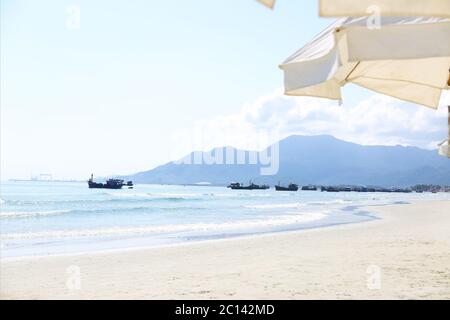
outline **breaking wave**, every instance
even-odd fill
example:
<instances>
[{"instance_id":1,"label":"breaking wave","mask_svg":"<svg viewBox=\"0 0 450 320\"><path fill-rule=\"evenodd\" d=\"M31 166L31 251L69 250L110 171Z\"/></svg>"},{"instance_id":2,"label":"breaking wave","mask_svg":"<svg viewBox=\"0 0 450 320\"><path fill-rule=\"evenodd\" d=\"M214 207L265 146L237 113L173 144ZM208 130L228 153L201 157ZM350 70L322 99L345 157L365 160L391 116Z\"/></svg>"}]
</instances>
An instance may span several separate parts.
<instances>
[{"instance_id":1,"label":"breaking wave","mask_svg":"<svg viewBox=\"0 0 450 320\"><path fill-rule=\"evenodd\" d=\"M322 205L343 204L347 204L352 203L354 202L350 200L340 199L335 199L337 200L325 201L316 201L308 203L308 204L313 205Z\"/></svg>"},{"instance_id":2,"label":"breaking wave","mask_svg":"<svg viewBox=\"0 0 450 320\"><path fill-rule=\"evenodd\" d=\"M289 209L296 208L304 207L306 205L302 203L288 203L286 204L274 204L254 205L250 205L244 206L245 208L252 209L267 209L265 210L274 209L281 209L285 208Z\"/></svg>"},{"instance_id":3,"label":"breaking wave","mask_svg":"<svg viewBox=\"0 0 450 320\"><path fill-rule=\"evenodd\" d=\"M86 237L109 236L131 235L163 233L192 232L201 232L231 230L237 230L267 227L275 227L311 222L323 219L328 216L323 213L305 213L300 215L287 215L261 220L249 220L237 222L213 223L204 223L154 226L136 227L117 227L96 229L74 230L68 230L48 231L24 233L11 233L1 235L0 240L21 240L43 238L75 238Z\"/></svg>"},{"instance_id":4,"label":"breaking wave","mask_svg":"<svg viewBox=\"0 0 450 320\"><path fill-rule=\"evenodd\" d=\"M159 207L139 206L137 207L111 208L85 209L59 210L41 211L25 212L0 212L0 218L7 219L35 218L51 216L55 216L69 214L96 214L121 213L125 214L136 213L152 213L156 211L166 212L185 211L192 211L207 210L203 207L178 206L170 207Z\"/></svg>"},{"instance_id":5,"label":"breaking wave","mask_svg":"<svg viewBox=\"0 0 450 320\"><path fill-rule=\"evenodd\" d=\"M40 211L20 212L0 212L0 217L3 218L27 218L36 217L51 216L60 215L71 212L71 210L53 210L49 211Z\"/></svg>"}]
</instances>

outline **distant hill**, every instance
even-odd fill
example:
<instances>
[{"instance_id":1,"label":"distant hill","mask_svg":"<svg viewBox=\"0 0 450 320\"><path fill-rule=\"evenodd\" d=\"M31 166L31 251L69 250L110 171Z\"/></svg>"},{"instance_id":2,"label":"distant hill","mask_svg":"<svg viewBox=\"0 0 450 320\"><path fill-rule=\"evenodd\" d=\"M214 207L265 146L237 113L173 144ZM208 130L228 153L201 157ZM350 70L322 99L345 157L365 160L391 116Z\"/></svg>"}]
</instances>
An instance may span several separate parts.
<instances>
[{"instance_id":1,"label":"distant hill","mask_svg":"<svg viewBox=\"0 0 450 320\"><path fill-rule=\"evenodd\" d=\"M272 176L264 176L260 174L261 165L249 164L250 152L228 148L228 153L245 155L246 164L235 165L212 164L179 164L171 162L151 170L124 177L138 183L167 184L193 184L208 182L214 185L225 185L233 181L246 183L251 180L256 183L274 184L280 181L284 183L294 182L303 185L310 184L327 185L350 184L386 186L408 186L416 184L433 184L450 185L450 160L439 156L436 151L425 150L415 147L391 146L365 146L340 140L330 136L323 135L319 136L291 136L279 142L279 170L277 174ZM201 160L205 153L199 152L192 152L187 158L197 157Z\"/></svg>"}]
</instances>

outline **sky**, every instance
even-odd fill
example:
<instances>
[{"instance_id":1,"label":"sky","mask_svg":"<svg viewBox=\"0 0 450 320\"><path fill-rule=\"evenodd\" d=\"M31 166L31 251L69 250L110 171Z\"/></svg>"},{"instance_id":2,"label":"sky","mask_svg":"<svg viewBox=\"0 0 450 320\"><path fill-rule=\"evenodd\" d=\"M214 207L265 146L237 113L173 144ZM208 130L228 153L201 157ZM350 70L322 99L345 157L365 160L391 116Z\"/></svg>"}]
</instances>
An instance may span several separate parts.
<instances>
[{"instance_id":1,"label":"sky","mask_svg":"<svg viewBox=\"0 0 450 320\"><path fill-rule=\"evenodd\" d=\"M132 173L147 170L183 156L190 151L228 145L242 148L261 149L267 144L291 134L330 134L343 139L363 144L412 145L432 149L447 136L445 107L436 111L390 98L353 86L344 88L344 105L322 99L285 97L282 93L283 75L278 66L285 58L305 44L333 20L318 17L317 1L279 0L273 12L252 0L139 0L127 1L1 0L1 69L0 73L1 157L1 179L23 178L50 172L57 179L85 179L92 173L101 176Z\"/></svg>"}]
</instances>

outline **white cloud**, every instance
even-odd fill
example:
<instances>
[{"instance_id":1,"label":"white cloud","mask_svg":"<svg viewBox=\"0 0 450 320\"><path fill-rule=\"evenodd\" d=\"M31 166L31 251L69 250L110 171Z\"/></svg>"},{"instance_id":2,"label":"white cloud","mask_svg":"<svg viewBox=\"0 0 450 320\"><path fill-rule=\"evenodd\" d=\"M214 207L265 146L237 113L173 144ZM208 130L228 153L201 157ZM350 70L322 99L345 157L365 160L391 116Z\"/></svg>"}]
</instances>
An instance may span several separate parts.
<instances>
[{"instance_id":1,"label":"white cloud","mask_svg":"<svg viewBox=\"0 0 450 320\"><path fill-rule=\"evenodd\" d=\"M436 149L437 144L447 137L447 109L445 105L450 105L450 95L447 91L443 96L440 109L435 110L405 102L379 94L375 94L369 98L354 105L347 105L339 106L337 102L324 99L305 97L288 97L282 94L282 90L277 90L271 94L263 97L243 107L239 113L217 117L208 121L199 122L196 127L194 135L186 132L180 135L185 139L183 145L186 149L207 150L213 147L227 145L248 149L262 149L270 143L293 134L309 135L328 134L344 140L367 145L405 145L418 146L423 148ZM187 147L186 139L191 140Z\"/></svg>"}]
</instances>

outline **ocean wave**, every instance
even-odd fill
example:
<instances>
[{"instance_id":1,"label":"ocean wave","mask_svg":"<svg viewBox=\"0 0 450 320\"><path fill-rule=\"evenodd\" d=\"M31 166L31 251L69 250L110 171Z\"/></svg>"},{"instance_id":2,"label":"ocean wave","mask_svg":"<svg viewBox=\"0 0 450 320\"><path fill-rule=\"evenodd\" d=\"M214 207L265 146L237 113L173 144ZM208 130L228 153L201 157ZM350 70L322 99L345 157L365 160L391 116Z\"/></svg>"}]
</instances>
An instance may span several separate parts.
<instances>
[{"instance_id":1,"label":"ocean wave","mask_svg":"<svg viewBox=\"0 0 450 320\"><path fill-rule=\"evenodd\" d=\"M68 205L84 203L102 203L112 200L110 199L77 199L75 200L7 200L5 203L9 205L18 206L27 206L31 205L42 206L46 205L63 204Z\"/></svg>"},{"instance_id":2,"label":"ocean wave","mask_svg":"<svg viewBox=\"0 0 450 320\"><path fill-rule=\"evenodd\" d=\"M108 193L108 195L115 197L121 198L134 199L148 199L158 201L162 201L166 200L169 201L192 200L201 200L206 195L200 194L188 194L168 193L164 193L160 194L156 193L155 194L151 193Z\"/></svg>"},{"instance_id":3,"label":"ocean wave","mask_svg":"<svg viewBox=\"0 0 450 320\"><path fill-rule=\"evenodd\" d=\"M123 197L148 197L155 198L153 197L160 198L179 198L184 197L182 198L197 197L201 196L204 194L196 193L106 193L109 195Z\"/></svg>"},{"instance_id":4,"label":"ocean wave","mask_svg":"<svg viewBox=\"0 0 450 320\"><path fill-rule=\"evenodd\" d=\"M158 202L156 201L165 202L173 202L190 201L194 201L205 200L205 198L193 198L173 197L161 196L163 197L149 196L134 196L125 195L121 196L117 196L112 198L100 199L88 199L66 200L11 200L6 203L17 206L30 205L53 205L57 204L72 205L82 204L86 203L91 204L102 204L120 202Z\"/></svg>"},{"instance_id":5,"label":"ocean wave","mask_svg":"<svg viewBox=\"0 0 450 320\"><path fill-rule=\"evenodd\" d=\"M252 209L280 209L287 208L287 209L294 208L298 208L303 207L306 205L302 203L288 203L286 204L274 204L254 205L248 205L244 206L245 208Z\"/></svg>"},{"instance_id":6,"label":"ocean wave","mask_svg":"<svg viewBox=\"0 0 450 320\"><path fill-rule=\"evenodd\" d=\"M211 196L220 197L233 197L236 196L232 193L211 193Z\"/></svg>"},{"instance_id":7,"label":"ocean wave","mask_svg":"<svg viewBox=\"0 0 450 320\"><path fill-rule=\"evenodd\" d=\"M71 212L71 210L53 210L49 211L39 211L19 212L0 212L0 218L24 218L39 217L48 216L63 215L63 214Z\"/></svg>"},{"instance_id":8,"label":"ocean wave","mask_svg":"<svg viewBox=\"0 0 450 320\"><path fill-rule=\"evenodd\" d=\"M16 233L4 234L0 236L1 241L10 240L22 240L42 238L77 238L88 237L111 236L136 235L167 233L190 232L202 232L215 231L251 229L255 228L276 227L318 221L328 216L323 213L304 213L300 215L287 215L260 220L246 220L238 222L214 223L204 223L173 225L150 226L142 227L117 227L97 229L75 230L66 230L48 231L24 233Z\"/></svg>"},{"instance_id":9,"label":"ocean wave","mask_svg":"<svg viewBox=\"0 0 450 320\"><path fill-rule=\"evenodd\" d=\"M185 202L194 201L198 202L205 201L210 201L216 199L228 198L232 200L240 200L271 197L273 195L266 193L250 193L246 192L238 193L217 193L213 192L209 193L146 193L144 192L140 193L104 192L95 195L102 197L71 199L47 199L25 200L9 200L2 202L9 205L18 206L49 206L54 205L75 206L79 204L102 204L118 202L173 202Z\"/></svg>"},{"instance_id":10,"label":"ocean wave","mask_svg":"<svg viewBox=\"0 0 450 320\"><path fill-rule=\"evenodd\" d=\"M237 197L246 198L256 198L261 197L263 198L272 197L273 195L269 193L260 192L258 193L252 193L243 192L236 194Z\"/></svg>"},{"instance_id":11,"label":"ocean wave","mask_svg":"<svg viewBox=\"0 0 450 320\"><path fill-rule=\"evenodd\" d=\"M346 204L353 203L353 201L351 200L339 199L335 199L337 200L325 201L317 201L306 203L309 205L322 205L339 204Z\"/></svg>"},{"instance_id":12,"label":"ocean wave","mask_svg":"<svg viewBox=\"0 0 450 320\"><path fill-rule=\"evenodd\" d=\"M152 213L160 211L172 212L185 211L193 211L205 210L208 209L204 207L176 206L164 206L158 207L139 206L135 207L113 208L80 209L64 210L39 211L27 212L0 212L0 218L7 219L34 218L49 216L56 216L70 214L114 214L121 213L125 214L138 213Z\"/></svg>"}]
</instances>

